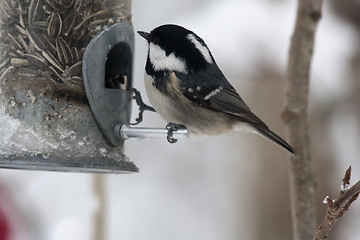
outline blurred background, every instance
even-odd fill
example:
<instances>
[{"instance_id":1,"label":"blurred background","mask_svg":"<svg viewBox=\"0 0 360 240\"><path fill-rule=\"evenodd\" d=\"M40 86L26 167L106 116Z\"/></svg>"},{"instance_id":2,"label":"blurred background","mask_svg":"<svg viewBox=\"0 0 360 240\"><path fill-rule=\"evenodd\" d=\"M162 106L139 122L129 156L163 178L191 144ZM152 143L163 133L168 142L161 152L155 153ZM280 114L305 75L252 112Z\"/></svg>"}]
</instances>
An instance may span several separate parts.
<instances>
[{"instance_id":1,"label":"blurred background","mask_svg":"<svg viewBox=\"0 0 360 240\"><path fill-rule=\"evenodd\" d=\"M0 170L0 239L25 240L82 240L95 239L97 211L104 213L105 240L121 239L132 240L155 239L189 240L202 239L212 240L259 239L292 239L289 198L288 158L285 151L256 135L235 132L227 135L206 138L182 140L175 144L168 144L165 139L149 140L131 140L126 142L125 150L127 155L141 170L137 174L99 176L84 174L5 170ZM133 23L135 31L149 31L162 24L175 23L192 30L205 40L223 72L252 110L280 135L284 137L283 124L280 116L283 108L285 91L284 78L289 44L295 21L296 1L282 0L262 0L250 1L228 0L188 0L176 1L154 0L150 1L133 1ZM344 173L348 166L352 164L354 182L360 179L360 44L360 2L355 0L341 1L324 1L323 16L318 28L311 74L310 121L312 155L317 177L317 190L316 194L318 221L322 219L326 206L321 202L326 195L335 198L338 194ZM341 239L354 240L359 238L360 202L355 202L332 231L330 239ZM147 103L143 80L147 49L147 43L137 34L134 72L136 88L142 92ZM165 122L154 113L146 113L142 126L165 126ZM103 180L105 203L101 202L102 197L95 185Z\"/></svg>"}]
</instances>

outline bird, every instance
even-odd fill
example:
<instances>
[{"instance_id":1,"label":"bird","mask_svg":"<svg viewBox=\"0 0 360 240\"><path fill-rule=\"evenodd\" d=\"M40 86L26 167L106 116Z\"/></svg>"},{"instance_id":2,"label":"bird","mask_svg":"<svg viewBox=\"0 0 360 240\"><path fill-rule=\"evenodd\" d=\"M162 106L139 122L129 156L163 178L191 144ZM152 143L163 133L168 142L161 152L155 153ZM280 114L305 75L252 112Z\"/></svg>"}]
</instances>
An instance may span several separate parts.
<instances>
[{"instance_id":1,"label":"bird","mask_svg":"<svg viewBox=\"0 0 360 240\"><path fill-rule=\"evenodd\" d=\"M181 26L173 24L167 24L154 28L151 32L138 31L139 35L146 39L148 43L148 50L144 78L146 91L150 102L159 115L172 126L184 126L193 135L219 135L235 130L246 132L257 133L294 155L295 151L289 144L275 133L258 117L253 113L224 75L218 66L212 54L203 39L193 32Z\"/></svg>"}]
</instances>

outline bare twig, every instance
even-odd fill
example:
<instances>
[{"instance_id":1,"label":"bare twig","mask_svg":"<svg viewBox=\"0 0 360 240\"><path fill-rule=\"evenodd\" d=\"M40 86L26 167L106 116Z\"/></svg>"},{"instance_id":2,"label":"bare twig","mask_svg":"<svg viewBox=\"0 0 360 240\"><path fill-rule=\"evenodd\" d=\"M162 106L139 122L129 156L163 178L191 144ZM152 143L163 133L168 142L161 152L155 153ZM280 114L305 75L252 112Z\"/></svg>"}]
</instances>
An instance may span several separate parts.
<instances>
[{"instance_id":1,"label":"bare twig","mask_svg":"<svg viewBox=\"0 0 360 240\"><path fill-rule=\"evenodd\" d=\"M106 204L105 175L103 174L95 174L94 173L93 178L94 193L96 197L98 202L98 206L95 212L94 217L93 239L94 240L101 240L106 239Z\"/></svg>"},{"instance_id":2,"label":"bare twig","mask_svg":"<svg viewBox=\"0 0 360 240\"><path fill-rule=\"evenodd\" d=\"M343 184L341 188L340 193L338 198L334 200L330 199L328 196L324 199L324 203L328 205L326 213L324 218L318 228L315 235L314 240L323 240L327 239L330 231L337 221L349 208L352 203L356 200L359 195L360 191L360 180L354 185L350 188L348 188L350 183L351 169L351 165L346 172L343 180Z\"/></svg>"},{"instance_id":3,"label":"bare twig","mask_svg":"<svg viewBox=\"0 0 360 240\"><path fill-rule=\"evenodd\" d=\"M315 179L310 154L310 147L308 127L308 109L309 79L311 62L314 43L315 30L321 15L322 0L298 0L298 6L296 22L294 32L291 41L287 70L287 86L286 105L282 116L285 123L289 142L293 147L297 154L297 158L291 157L291 169L290 173L291 183L291 196L294 240L307 240L312 238L316 229L315 208L314 196L315 188Z\"/></svg>"}]
</instances>

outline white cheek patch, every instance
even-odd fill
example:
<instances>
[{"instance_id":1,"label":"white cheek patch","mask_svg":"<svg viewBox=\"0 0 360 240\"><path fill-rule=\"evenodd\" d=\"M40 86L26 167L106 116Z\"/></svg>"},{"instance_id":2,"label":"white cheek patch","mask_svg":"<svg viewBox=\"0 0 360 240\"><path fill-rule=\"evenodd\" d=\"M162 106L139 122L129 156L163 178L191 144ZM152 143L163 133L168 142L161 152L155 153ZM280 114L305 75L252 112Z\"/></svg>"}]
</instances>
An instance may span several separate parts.
<instances>
[{"instance_id":1,"label":"white cheek patch","mask_svg":"<svg viewBox=\"0 0 360 240\"><path fill-rule=\"evenodd\" d=\"M149 43L149 59L153 66L155 71L164 70L176 71L184 73L187 73L185 61L180 58L176 57L174 53L172 53L167 56L165 51L159 46L153 43Z\"/></svg>"},{"instance_id":2,"label":"white cheek patch","mask_svg":"<svg viewBox=\"0 0 360 240\"><path fill-rule=\"evenodd\" d=\"M203 44L199 42L194 34L189 34L187 37L187 39L191 41L203 56L208 63L211 64L213 62L211 57L210 52L207 47L203 45Z\"/></svg>"}]
</instances>

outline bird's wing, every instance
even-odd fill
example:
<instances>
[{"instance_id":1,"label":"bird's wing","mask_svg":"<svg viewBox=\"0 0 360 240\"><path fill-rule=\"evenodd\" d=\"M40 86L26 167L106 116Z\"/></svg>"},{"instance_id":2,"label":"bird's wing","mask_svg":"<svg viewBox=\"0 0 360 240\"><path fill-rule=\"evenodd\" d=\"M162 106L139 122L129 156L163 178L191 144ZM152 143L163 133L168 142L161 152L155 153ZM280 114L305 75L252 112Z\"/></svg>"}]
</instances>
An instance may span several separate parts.
<instances>
[{"instance_id":1,"label":"bird's wing","mask_svg":"<svg viewBox=\"0 0 360 240\"><path fill-rule=\"evenodd\" d=\"M183 88L182 94L188 99L192 102L200 105L208 109L228 114L237 118L242 121L255 125L263 127L266 126L249 108L241 98L234 88L229 84L229 86L225 86L213 85L209 84L201 87L194 85L193 86L189 85Z\"/></svg>"},{"instance_id":2,"label":"bird's wing","mask_svg":"<svg viewBox=\"0 0 360 240\"><path fill-rule=\"evenodd\" d=\"M186 81L182 82L181 91L182 95L195 104L198 104L205 108L216 111L228 114L239 120L250 124L263 136L283 147L293 154L295 154L293 148L280 137L269 129L266 124L253 113L252 112L229 82L224 77L218 81L203 81L200 88L200 86L194 82ZM206 80L206 77L202 79L200 80Z\"/></svg>"}]
</instances>

